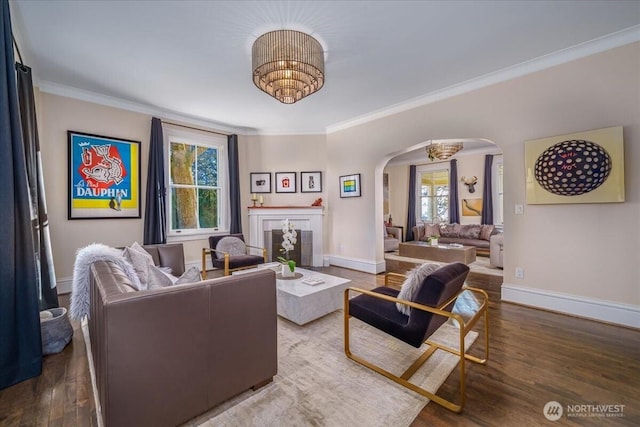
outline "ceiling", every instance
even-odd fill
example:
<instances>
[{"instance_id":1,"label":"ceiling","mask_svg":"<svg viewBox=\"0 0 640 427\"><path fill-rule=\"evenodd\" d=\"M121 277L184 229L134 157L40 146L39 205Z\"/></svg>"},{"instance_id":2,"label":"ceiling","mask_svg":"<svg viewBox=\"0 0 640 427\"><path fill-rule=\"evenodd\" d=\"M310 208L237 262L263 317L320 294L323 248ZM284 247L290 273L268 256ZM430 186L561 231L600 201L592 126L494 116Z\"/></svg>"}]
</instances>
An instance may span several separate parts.
<instances>
[{"instance_id":1,"label":"ceiling","mask_svg":"<svg viewBox=\"0 0 640 427\"><path fill-rule=\"evenodd\" d=\"M322 133L414 103L478 78L509 75L508 71L572 47L616 33L621 44L640 39L640 1L210 1L63 1L11 0L13 28L26 64L33 68L36 82L42 90L135 105L166 117L177 116L240 132L266 134L293 134ZM267 31L284 28L302 30L319 39L325 50L326 85L317 93L291 105L284 105L257 89L251 79L251 45L256 38Z\"/></svg>"}]
</instances>

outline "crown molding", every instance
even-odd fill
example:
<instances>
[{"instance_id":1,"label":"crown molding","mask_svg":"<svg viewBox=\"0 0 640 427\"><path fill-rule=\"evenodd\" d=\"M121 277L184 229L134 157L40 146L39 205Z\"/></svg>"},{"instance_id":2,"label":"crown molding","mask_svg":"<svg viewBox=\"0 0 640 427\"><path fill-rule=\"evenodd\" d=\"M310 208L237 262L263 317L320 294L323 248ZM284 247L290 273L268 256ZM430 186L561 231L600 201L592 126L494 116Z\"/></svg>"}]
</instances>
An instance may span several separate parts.
<instances>
[{"instance_id":1,"label":"crown molding","mask_svg":"<svg viewBox=\"0 0 640 427\"><path fill-rule=\"evenodd\" d=\"M328 126L325 132L328 134L343 130L392 115L486 87L498 83L516 78L585 57L632 43L640 41L640 25L629 28L533 59L457 84L430 93L374 112Z\"/></svg>"},{"instance_id":2,"label":"crown molding","mask_svg":"<svg viewBox=\"0 0 640 427\"><path fill-rule=\"evenodd\" d=\"M236 133L247 134L253 130L247 128L230 126L220 123L174 112L127 100L80 89L44 80L40 80L35 83L42 92L70 98L105 106L117 108L128 111L154 116L163 119L170 120L232 134Z\"/></svg>"}]
</instances>

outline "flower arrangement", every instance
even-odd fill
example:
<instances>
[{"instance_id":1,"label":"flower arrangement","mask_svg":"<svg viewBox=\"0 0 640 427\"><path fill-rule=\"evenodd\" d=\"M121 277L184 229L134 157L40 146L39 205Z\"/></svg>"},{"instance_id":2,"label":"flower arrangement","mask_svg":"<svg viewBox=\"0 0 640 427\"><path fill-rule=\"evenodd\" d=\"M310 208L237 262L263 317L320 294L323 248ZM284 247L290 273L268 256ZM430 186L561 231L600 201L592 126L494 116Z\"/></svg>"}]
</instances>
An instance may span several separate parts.
<instances>
[{"instance_id":1,"label":"flower arrangement","mask_svg":"<svg viewBox=\"0 0 640 427\"><path fill-rule=\"evenodd\" d=\"M278 261L284 265L288 265L291 272L294 272L296 264L294 260L289 260L289 251L293 250L294 246L297 241L297 233L293 224L287 219L282 221L283 240L280 251L284 255L277 257Z\"/></svg>"}]
</instances>

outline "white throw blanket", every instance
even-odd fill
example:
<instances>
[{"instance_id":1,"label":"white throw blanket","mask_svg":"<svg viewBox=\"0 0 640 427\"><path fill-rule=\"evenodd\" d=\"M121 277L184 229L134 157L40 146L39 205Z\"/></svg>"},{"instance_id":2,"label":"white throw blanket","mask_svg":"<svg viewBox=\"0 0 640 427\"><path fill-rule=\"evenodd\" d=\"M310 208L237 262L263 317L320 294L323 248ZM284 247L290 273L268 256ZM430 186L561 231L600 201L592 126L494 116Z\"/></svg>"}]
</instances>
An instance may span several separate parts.
<instances>
[{"instance_id":1,"label":"white throw blanket","mask_svg":"<svg viewBox=\"0 0 640 427\"><path fill-rule=\"evenodd\" d=\"M72 290L69 316L73 319L81 319L86 316L90 317L90 283L91 265L97 261L111 261L121 268L137 290L141 287L140 281L133 266L122 256L122 251L118 249L97 243L93 243L77 251L74 267L72 286Z\"/></svg>"}]
</instances>

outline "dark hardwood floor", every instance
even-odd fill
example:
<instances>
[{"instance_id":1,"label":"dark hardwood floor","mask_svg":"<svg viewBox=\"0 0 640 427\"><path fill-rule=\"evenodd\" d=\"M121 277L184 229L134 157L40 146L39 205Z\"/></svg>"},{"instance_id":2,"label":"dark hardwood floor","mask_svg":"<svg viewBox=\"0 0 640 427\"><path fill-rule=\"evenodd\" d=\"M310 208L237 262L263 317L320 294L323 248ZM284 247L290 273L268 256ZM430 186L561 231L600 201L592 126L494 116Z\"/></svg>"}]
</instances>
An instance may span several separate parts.
<instances>
[{"instance_id":1,"label":"dark hardwood floor","mask_svg":"<svg viewBox=\"0 0 640 427\"><path fill-rule=\"evenodd\" d=\"M556 425L640 425L640 331L500 302L500 287L503 278L471 273L467 281L469 285L488 290L490 297L490 359L486 366L467 363L467 399L463 414L454 414L433 403L427 404L411 426L519 426ZM43 375L0 391L0 426L96 426L95 410L82 333L75 321L73 342L61 353L44 357ZM558 401L566 409L566 405L625 405L622 417L565 417L553 423L543 416L543 407L549 401ZM335 267L329 267L316 270L351 279L354 286L370 288L384 284L383 277ZM457 370L437 392L444 397L455 399L457 391ZM481 347L480 337L472 347L472 353ZM63 305L68 306L68 295L62 298Z\"/></svg>"}]
</instances>

